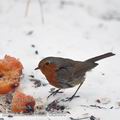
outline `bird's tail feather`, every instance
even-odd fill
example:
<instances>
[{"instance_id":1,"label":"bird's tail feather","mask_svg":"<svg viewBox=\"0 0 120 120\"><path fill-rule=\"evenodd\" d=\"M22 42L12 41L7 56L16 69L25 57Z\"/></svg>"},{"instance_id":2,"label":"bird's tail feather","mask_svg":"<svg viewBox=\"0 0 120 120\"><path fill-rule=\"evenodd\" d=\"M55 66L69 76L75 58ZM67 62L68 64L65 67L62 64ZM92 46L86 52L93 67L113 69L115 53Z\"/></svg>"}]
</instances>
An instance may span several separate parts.
<instances>
[{"instance_id":1,"label":"bird's tail feather","mask_svg":"<svg viewBox=\"0 0 120 120\"><path fill-rule=\"evenodd\" d=\"M93 62L93 63L102 59L109 57L116 55L115 54L111 52L108 53L94 57L87 60L85 61L88 62Z\"/></svg>"}]
</instances>

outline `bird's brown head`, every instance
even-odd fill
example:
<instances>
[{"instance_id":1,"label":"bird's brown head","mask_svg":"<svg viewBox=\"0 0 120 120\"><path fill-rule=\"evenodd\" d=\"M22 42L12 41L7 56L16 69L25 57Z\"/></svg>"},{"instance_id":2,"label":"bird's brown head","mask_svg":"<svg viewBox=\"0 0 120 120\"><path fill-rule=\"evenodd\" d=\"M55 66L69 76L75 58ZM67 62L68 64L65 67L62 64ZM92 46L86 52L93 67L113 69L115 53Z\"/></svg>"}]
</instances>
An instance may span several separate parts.
<instances>
[{"instance_id":1,"label":"bird's brown head","mask_svg":"<svg viewBox=\"0 0 120 120\"><path fill-rule=\"evenodd\" d=\"M50 74L50 72L55 71L55 70L57 66L55 62L56 60L56 58L52 57L48 57L43 59L39 62L38 67L35 68L35 70L41 69L39 70L43 71L41 72L47 76L47 74Z\"/></svg>"},{"instance_id":2,"label":"bird's brown head","mask_svg":"<svg viewBox=\"0 0 120 120\"><path fill-rule=\"evenodd\" d=\"M56 58L52 57L48 57L40 61L37 68L35 68L35 70L40 69L41 71L45 76L51 85L56 86L57 88L58 84L57 86L58 82L56 79L57 75L56 73L57 65L55 61L56 61Z\"/></svg>"}]
</instances>

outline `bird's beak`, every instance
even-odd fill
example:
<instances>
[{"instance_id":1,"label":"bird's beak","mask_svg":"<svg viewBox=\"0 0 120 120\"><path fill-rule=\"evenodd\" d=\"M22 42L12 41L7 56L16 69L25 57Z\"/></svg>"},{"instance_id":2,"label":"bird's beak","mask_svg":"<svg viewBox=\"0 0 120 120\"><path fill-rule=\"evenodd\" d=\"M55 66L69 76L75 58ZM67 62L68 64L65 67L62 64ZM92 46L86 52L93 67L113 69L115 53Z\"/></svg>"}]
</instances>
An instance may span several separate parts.
<instances>
[{"instance_id":1,"label":"bird's beak","mask_svg":"<svg viewBox=\"0 0 120 120\"><path fill-rule=\"evenodd\" d=\"M38 70L40 68L38 67L37 67L33 70Z\"/></svg>"}]
</instances>

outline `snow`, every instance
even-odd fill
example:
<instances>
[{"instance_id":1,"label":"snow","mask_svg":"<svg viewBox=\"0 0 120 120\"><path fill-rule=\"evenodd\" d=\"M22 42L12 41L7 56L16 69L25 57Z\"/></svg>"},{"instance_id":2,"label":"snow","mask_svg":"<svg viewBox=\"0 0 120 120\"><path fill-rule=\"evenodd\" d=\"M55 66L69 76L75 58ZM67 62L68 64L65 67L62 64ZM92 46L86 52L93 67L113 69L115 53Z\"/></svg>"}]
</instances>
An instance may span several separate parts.
<instances>
[{"instance_id":1,"label":"snow","mask_svg":"<svg viewBox=\"0 0 120 120\"><path fill-rule=\"evenodd\" d=\"M34 71L34 69L38 64L41 59L48 56L57 56L74 59L75 60L83 60L108 52L112 52L116 54L116 56L109 58L103 60L99 62L99 66L90 72L87 73L86 80L77 94L81 96L72 100L74 101L63 103L68 107L68 111L72 114L61 114L51 115L49 114L41 116L37 115L29 116L15 116L12 118L10 118L1 114L1 117L5 117L5 120L11 119L16 120L26 119L45 120L53 120L57 119L62 120L70 120L69 116L70 117L77 118L75 119L84 117L87 112L88 117L89 116L93 115L101 120L112 120L120 118L118 102L120 102L120 98L119 94L120 88L120 67L119 69L120 64L119 59L120 61L120 33L119 35L120 27L120 1L118 0L52 0L42 0L42 5L44 16L44 24L42 23L41 18L41 13L40 9L39 0L31 0L28 13L27 17L25 15L27 0L0 0L0 58L2 58L6 54L19 58L22 63L24 67L24 76L21 81L21 85L19 89L26 93L31 95L35 97L36 99L40 97L43 102L44 106L48 104L52 101L56 99L63 99L73 94L77 87L69 89L64 90L64 93L52 97L47 101L46 97L49 95L49 91L52 87L51 85L43 86L36 88L33 87L33 83L29 81L29 75L33 74L36 79L40 79L44 83L48 83L43 74L38 71ZM91 107L86 107L90 105L96 105L107 108L106 109L102 109ZM98 99L103 100L103 103L97 103L96 100ZM37 56L34 52L37 50L39 54ZM35 48L31 47L31 45L35 45ZM62 1L65 3L62 5ZM110 109L111 106L114 109Z\"/></svg>"}]
</instances>

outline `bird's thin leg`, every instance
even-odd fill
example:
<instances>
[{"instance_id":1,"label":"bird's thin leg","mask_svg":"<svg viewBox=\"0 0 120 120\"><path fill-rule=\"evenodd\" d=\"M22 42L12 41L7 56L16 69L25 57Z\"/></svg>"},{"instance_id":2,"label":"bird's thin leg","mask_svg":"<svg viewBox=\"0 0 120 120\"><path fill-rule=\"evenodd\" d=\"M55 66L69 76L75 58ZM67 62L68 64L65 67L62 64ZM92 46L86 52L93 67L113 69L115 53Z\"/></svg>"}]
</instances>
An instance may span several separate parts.
<instances>
[{"instance_id":1,"label":"bird's thin leg","mask_svg":"<svg viewBox=\"0 0 120 120\"><path fill-rule=\"evenodd\" d=\"M83 83L85 81L82 81L79 85L77 89L73 95L71 97L67 98L66 102L67 101L71 101L75 96L79 89Z\"/></svg>"},{"instance_id":2,"label":"bird's thin leg","mask_svg":"<svg viewBox=\"0 0 120 120\"><path fill-rule=\"evenodd\" d=\"M52 94L54 96L55 95L59 92L59 93L63 93L61 92L58 91L62 90L60 89L57 90L52 92L47 98L49 98Z\"/></svg>"}]
</instances>

